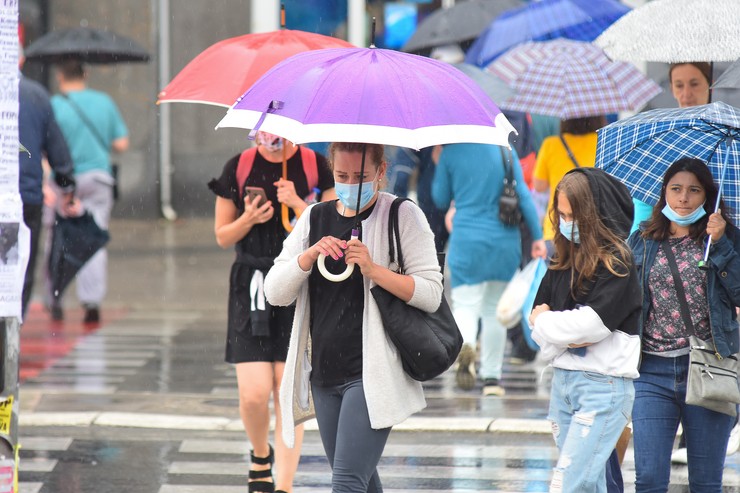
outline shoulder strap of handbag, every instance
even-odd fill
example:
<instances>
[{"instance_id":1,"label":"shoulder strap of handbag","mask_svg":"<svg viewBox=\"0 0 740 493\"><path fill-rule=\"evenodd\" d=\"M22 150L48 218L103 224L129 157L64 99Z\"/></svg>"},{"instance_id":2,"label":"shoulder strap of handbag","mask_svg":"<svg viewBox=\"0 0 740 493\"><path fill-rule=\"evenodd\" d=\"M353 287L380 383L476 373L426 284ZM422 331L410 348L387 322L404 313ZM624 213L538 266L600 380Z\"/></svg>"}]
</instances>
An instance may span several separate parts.
<instances>
[{"instance_id":1,"label":"shoulder strap of handbag","mask_svg":"<svg viewBox=\"0 0 740 493\"><path fill-rule=\"evenodd\" d=\"M75 111L83 123L93 135L100 146L101 146L107 154L111 151L106 144L102 136L97 130L93 124L77 103L65 93L61 93L61 95Z\"/></svg>"},{"instance_id":2,"label":"shoulder strap of handbag","mask_svg":"<svg viewBox=\"0 0 740 493\"><path fill-rule=\"evenodd\" d=\"M571 150L567 144L562 134L559 134L559 137L569 157L575 166L576 168L580 168L582 166L580 166Z\"/></svg>"},{"instance_id":3,"label":"shoulder strap of handbag","mask_svg":"<svg viewBox=\"0 0 740 493\"><path fill-rule=\"evenodd\" d=\"M402 197L397 197L392 203L390 207L388 223L389 251L390 261L395 262L396 257L395 252L397 252L399 272L403 273L404 271L403 255L401 249L400 230L398 217L399 209L401 203L410 199Z\"/></svg>"},{"instance_id":4,"label":"shoulder strap of handbag","mask_svg":"<svg viewBox=\"0 0 740 493\"><path fill-rule=\"evenodd\" d=\"M692 335L695 335L695 331L693 323L690 316L687 299L681 278L678 269L674 254L667 240L663 240L661 244L667 259L673 278L682 318L685 325Z\"/></svg>"},{"instance_id":5,"label":"shoulder strap of handbag","mask_svg":"<svg viewBox=\"0 0 740 493\"><path fill-rule=\"evenodd\" d=\"M510 162L511 151L507 149L508 152L505 151L503 146L499 146L499 148L505 172L505 184L514 185L513 171L513 167Z\"/></svg>"}]
</instances>

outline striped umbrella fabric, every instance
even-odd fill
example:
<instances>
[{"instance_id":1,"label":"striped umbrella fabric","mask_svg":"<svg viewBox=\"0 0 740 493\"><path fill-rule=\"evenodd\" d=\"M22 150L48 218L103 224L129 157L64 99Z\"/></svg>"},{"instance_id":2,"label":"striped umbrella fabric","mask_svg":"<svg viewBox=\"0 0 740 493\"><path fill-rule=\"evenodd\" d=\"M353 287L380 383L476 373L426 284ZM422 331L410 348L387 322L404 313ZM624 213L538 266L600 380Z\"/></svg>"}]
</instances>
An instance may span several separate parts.
<instances>
[{"instance_id":1,"label":"striped umbrella fabric","mask_svg":"<svg viewBox=\"0 0 740 493\"><path fill-rule=\"evenodd\" d=\"M514 96L498 103L504 109L541 114L567 119L602 115L627 110L637 111L661 91L660 87L628 62L612 62L600 48L586 42L559 39L550 41L525 43L509 51L490 64L487 69L513 87L516 92Z\"/></svg>"},{"instance_id":2,"label":"striped umbrella fabric","mask_svg":"<svg viewBox=\"0 0 740 493\"><path fill-rule=\"evenodd\" d=\"M725 158L729 151L727 170L723 187L721 192L726 205L730 208L728 212L736 224L740 224L740 143L736 139L740 138L740 110L720 101L706 105L676 109L659 109L648 111L614 123L598 130L596 166L619 179L629 188L633 197L654 206L659 199L664 173L671 164L683 157L699 158L707 163L717 183L719 183ZM735 139L728 150L727 142L728 136Z\"/></svg>"}]
</instances>

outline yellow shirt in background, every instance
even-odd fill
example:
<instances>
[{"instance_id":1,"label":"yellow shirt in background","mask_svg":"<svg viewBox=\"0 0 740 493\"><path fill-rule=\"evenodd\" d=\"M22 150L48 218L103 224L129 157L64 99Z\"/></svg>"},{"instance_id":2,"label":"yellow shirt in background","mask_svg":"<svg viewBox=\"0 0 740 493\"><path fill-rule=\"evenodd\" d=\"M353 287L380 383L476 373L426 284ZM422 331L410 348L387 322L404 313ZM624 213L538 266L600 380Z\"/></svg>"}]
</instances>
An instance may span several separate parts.
<instances>
[{"instance_id":1,"label":"yellow shirt in background","mask_svg":"<svg viewBox=\"0 0 740 493\"><path fill-rule=\"evenodd\" d=\"M559 136L555 135L545 139L538 153L534 173L534 178L549 182L550 192L547 214L543 222L543 240L550 240L554 239L554 230L549 216L552 210L555 190L559 182L566 173L576 167L569 157L565 148L561 142ZM593 132L588 134L580 135L565 133L564 138L580 167L593 167L595 163L597 140L597 133Z\"/></svg>"}]
</instances>

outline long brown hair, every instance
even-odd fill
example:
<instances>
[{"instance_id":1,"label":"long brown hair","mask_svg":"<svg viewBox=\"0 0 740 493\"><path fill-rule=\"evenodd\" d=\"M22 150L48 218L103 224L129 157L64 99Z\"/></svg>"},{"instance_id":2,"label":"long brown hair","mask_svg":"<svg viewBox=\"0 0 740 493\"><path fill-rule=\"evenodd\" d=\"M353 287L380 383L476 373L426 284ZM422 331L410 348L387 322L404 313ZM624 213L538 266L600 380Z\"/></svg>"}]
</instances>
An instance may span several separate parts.
<instances>
[{"instance_id":1,"label":"long brown hair","mask_svg":"<svg viewBox=\"0 0 740 493\"><path fill-rule=\"evenodd\" d=\"M705 199L704 208L707 214L689 227L689 236L700 243L706 235L707 223L716 203L718 191L713 179L711 172L705 163L700 159L688 157L683 157L674 162L665 172L659 200L655 206L642 234L645 238L661 241L670 237L671 231L671 221L661 212L666 204L666 194L667 186L672 178L679 172L688 172L693 174L697 179L705 192ZM722 216L728 224L734 224L724 203L720 198L720 207Z\"/></svg>"},{"instance_id":2,"label":"long brown hair","mask_svg":"<svg viewBox=\"0 0 740 493\"><path fill-rule=\"evenodd\" d=\"M599 207L595 202L588 178L584 173L570 173L565 175L556 188L553 206L550 217L555 233L554 242L556 253L549 268L556 270L571 270L571 294L575 299L578 294L584 294L587 289L586 283L593 280L600 265L604 266L612 274L619 277L627 277L632 257L629 248L623 238L606 226L599 215ZM572 207L573 220L579 228L580 244L569 241L559 230L560 216L558 212L559 193L563 193Z\"/></svg>"}]
</instances>

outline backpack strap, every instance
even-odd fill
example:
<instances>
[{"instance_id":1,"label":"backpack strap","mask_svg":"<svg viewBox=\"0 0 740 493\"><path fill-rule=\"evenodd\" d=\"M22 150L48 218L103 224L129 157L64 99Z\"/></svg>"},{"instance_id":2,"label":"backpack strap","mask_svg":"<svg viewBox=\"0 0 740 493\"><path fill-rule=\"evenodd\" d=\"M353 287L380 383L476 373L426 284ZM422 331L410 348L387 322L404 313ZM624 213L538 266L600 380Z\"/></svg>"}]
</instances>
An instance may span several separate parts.
<instances>
[{"instance_id":1,"label":"backpack strap","mask_svg":"<svg viewBox=\"0 0 740 493\"><path fill-rule=\"evenodd\" d=\"M304 173L307 179L309 192L318 186L319 179L318 172L317 157L315 151L305 146L299 146Z\"/></svg>"},{"instance_id":2,"label":"backpack strap","mask_svg":"<svg viewBox=\"0 0 740 493\"><path fill-rule=\"evenodd\" d=\"M237 165L236 175L238 190L240 199L243 198L244 188L247 178L249 175L256 157L257 147L252 147L242 152ZM299 146L304 173L307 179L309 191L318 186L318 166L316 153L311 149L304 146Z\"/></svg>"},{"instance_id":3,"label":"backpack strap","mask_svg":"<svg viewBox=\"0 0 740 493\"><path fill-rule=\"evenodd\" d=\"M255 146L242 152L239 159L236 170L236 176L239 198L243 200L244 188L247 178L251 171L254 161L256 157L257 149Z\"/></svg>"}]
</instances>

